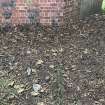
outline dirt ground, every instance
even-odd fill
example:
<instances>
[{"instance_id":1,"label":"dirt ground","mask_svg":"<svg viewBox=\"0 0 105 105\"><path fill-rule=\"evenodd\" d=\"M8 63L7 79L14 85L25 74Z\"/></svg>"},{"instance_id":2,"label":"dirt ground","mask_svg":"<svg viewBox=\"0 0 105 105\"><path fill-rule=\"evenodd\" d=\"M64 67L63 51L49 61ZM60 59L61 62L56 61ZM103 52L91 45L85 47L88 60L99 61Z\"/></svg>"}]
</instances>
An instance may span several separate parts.
<instances>
[{"instance_id":1,"label":"dirt ground","mask_svg":"<svg viewBox=\"0 0 105 105\"><path fill-rule=\"evenodd\" d=\"M33 29L26 28L26 25L22 30L22 27L16 27L9 32L4 31L4 32L0 31L0 105L62 105L60 104L54 104L52 97L52 90L56 89L56 87L51 87L54 82L53 78L56 68L60 68L61 64L63 69L64 89L64 95L63 93L64 101L64 105L105 105L105 21L105 16L94 15L84 21L79 21L76 23L70 23L68 27L61 28L56 32L49 28L44 28L46 27L40 28L40 27L36 29L35 27L31 26ZM38 84L42 87L39 93L32 94L33 88L33 84ZM55 81L58 82L60 81Z\"/></svg>"}]
</instances>

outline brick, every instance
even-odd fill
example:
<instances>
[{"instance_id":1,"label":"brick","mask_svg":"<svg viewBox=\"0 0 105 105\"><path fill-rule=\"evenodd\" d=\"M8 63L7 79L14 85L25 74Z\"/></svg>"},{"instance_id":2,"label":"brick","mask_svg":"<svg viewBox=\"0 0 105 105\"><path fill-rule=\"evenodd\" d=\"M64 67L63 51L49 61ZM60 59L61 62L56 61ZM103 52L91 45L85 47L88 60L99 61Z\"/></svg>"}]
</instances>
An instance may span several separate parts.
<instances>
[{"instance_id":1,"label":"brick","mask_svg":"<svg viewBox=\"0 0 105 105\"><path fill-rule=\"evenodd\" d=\"M64 5L64 0L32 0L33 3L32 6L34 5L34 6L38 5L38 7L40 10L40 15L39 19L40 17L40 22L44 24L46 23L47 24L49 23L50 25L51 21L51 17L55 15L56 14L58 13L56 12L60 12L60 16L63 16L63 12L62 9ZM25 22L29 22L28 18L27 17L28 13L27 12L28 8L30 8L26 2L26 0L16 0L16 7L12 10L12 14L13 13L11 18L13 23L17 23L15 24L20 23L18 24ZM2 19L4 18L0 16L0 21L4 20ZM2 11L4 10L0 9L0 13L4 12Z\"/></svg>"}]
</instances>

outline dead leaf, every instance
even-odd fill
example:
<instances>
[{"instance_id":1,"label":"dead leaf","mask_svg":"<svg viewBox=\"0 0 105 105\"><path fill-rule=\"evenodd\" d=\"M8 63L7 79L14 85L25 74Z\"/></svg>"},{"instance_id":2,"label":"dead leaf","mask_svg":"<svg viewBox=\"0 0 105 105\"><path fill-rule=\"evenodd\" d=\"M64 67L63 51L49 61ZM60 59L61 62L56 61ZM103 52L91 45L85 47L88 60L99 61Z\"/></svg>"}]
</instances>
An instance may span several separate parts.
<instances>
[{"instance_id":1,"label":"dead leaf","mask_svg":"<svg viewBox=\"0 0 105 105\"><path fill-rule=\"evenodd\" d=\"M32 69L29 67L28 66L27 71L28 76L32 74L31 73Z\"/></svg>"},{"instance_id":2,"label":"dead leaf","mask_svg":"<svg viewBox=\"0 0 105 105\"><path fill-rule=\"evenodd\" d=\"M57 53L53 53L54 56L57 56Z\"/></svg>"},{"instance_id":3,"label":"dead leaf","mask_svg":"<svg viewBox=\"0 0 105 105\"><path fill-rule=\"evenodd\" d=\"M36 69L32 69L32 72L37 74L37 73Z\"/></svg>"},{"instance_id":4,"label":"dead leaf","mask_svg":"<svg viewBox=\"0 0 105 105\"><path fill-rule=\"evenodd\" d=\"M19 84L21 85L14 85L14 87L17 91L18 95L19 94L25 91L25 85L23 84Z\"/></svg>"},{"instance_id":5,"label":"dead leaf","mask_svg":"<svg viewBox=\"0 0 105 105\"><path fill-rule=\"evenodd\" d=\"M37 61L36 64L37 65L41 65L43 63L43 59L42 61L41 59Z\"/></svg>"},{"instance_id":6,"label":"dead leaf","mask_svg":"<svg viewBox=\"0 0 105 105\"><path fill-rule=\"evenodd\" d=\"M36 104L38 105L45 105L44 102L40 102L38 103Z\"/></svg>"},{"instance_id":7,"label":"dead leaf","mask_svg":"<svg viewBox=\"0 0 105 105\"><path fill-rule=\"evenodd\" d=\"M18 89L17 90L18 95L19 94L25 91L25 89L24 88L20 88Z\"/></svg>"},{"instance_id":8,"label":"dead leaf","mask_svg":"<svg viewBox=\"0 0 105 105\"><path fill-rule=\"evenodd\" d=\"M54 53L58 51L55 49L51 49L51 51Z\"/></svg>"},{"instance_id":9,"label":"dead leaf","mask_svg":"<svg viewBox=\"0 0 105 105\"><path fill-rule=\"evenodd\" d=\"M14 85L14 88L17 89L25 87L25 85L23 84L19 84L21 85Z\"/></svg>"},{"instance_id":10,"label":"dead leaf","mask_svg":"<svg viewBox=\"0 0 105 105\"><path fill-rule=\"evenodd\" d=\"M12 81L7 85L9 86L13 86L15 82L16 81Z\"/></svg>"},{"instance_id":11,"label":"dead leaf","mask_svg":"<svg viewBox=\"0 0 105 105\"><path fill-rule=\"evenodd\" d=\"M13 100L15 97L15 95L10 95L9 97L8 95L8 100Z\"/></svg>"},{"instance_id":12,"label":"dead leaf","mask_svg":"<svg viewBox=\"0 0 105 105\"><path fill-rule=\"evenodd\" d=\"M63 52L64 50L65 49L61 48L60 47L59 52Z\"/></svg>"},{"instance_id":13,"label":"dead leaf","mask_svg":"<svg viewBox=\"0 0 105 105\"><path fill-rule=\"evenodd\" d=\"M89 52L90 51L86 48L83 52L84 54L88 54Z\"/></svg>"},{"instance_id":14,"label":"dead leaf","mask_svg":"<svg viewBox=\"0 0 105 105\"><path fill-rule=\"evenodd\" d=\"M39 92L32 91L31 94L33 96L38 96L39 94Z\"/></svg>"}]
</instances>

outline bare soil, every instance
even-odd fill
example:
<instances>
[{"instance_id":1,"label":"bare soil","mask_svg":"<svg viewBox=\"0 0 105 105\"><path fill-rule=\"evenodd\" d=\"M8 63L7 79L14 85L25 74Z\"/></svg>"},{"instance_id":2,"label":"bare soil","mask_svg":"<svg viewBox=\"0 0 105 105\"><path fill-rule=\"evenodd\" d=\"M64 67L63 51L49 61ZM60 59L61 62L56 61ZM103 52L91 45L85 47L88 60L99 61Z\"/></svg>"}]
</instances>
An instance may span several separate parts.
<instances>
[{"instance_id":1,"label":"bare soil","mask_svg":"<svg viewBox=\"0 0 105 105\"><path fill-rule=\"evenodd\" d=\"M9 97L8 99L8 95L2 89L0 90L1 100L5 100L9 105L37 105L37 103L43 102L44 105L53 105L52 96L51 92L53 80L52 81L53 73L55 68L62 64L64 69L64 75L63 73L65 83L64 88L65 86L64 95L65 105L105 105L105 21L105 16L94 15L90 17L83 21L79 21L76 23L71 22L68 27L60 28L57 32L47 27L46 29L45 27L37 29L33 26L31 26L26 29L26 25L22 30L22 27L17 26L12 30L8 32L1 32L0 35L0 79L6 79L11 80L16 82L13 84L24 84L26 90L18 94L14 97ZM37 96L33 96L30 94L32 90L32 84L34 83L40 84L44 90L44 92L42 92ZM34 71L28 76L27 70L28 67ZM40 61L40 64L36 64ZM0 105L4 105L2 102Z\"/></svg>"}]
</instances>

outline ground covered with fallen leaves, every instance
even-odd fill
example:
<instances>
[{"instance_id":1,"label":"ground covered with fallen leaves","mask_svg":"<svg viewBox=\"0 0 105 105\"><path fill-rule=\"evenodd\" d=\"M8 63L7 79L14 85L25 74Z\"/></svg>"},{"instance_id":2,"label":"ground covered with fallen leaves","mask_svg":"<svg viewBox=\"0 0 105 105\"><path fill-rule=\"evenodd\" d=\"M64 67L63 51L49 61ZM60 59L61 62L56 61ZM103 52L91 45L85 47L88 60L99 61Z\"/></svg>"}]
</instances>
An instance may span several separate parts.
<instances>
[{"instance_id":1,"label":"ground covered with fallen leaves","mask_svg":"<svg viewBox=\"0 0 105 105\"><path fill-rule=\"evenodd\" d=\"M25 26L25 27L18 26L14 28L8 32L1 30L0 35L0 105L62 105L62 104L54 104L53 96L60 90L54 85L55 81L58 85L60 81L63 87L63 99L63 105L101 105L105 105L105 16L101 16L95 15L83 21L79 21L76 23L70 22L67 27L62 27L55 32L55 30L48 27L40 27L36 29L34 26L30 26L31 28ZM60 79L58 77L61 75L55 75L58 73L57 70L62 70L62 75ZM57 98L59 97L61 96L57 96Z\"/></svg>"}]
</instances>

